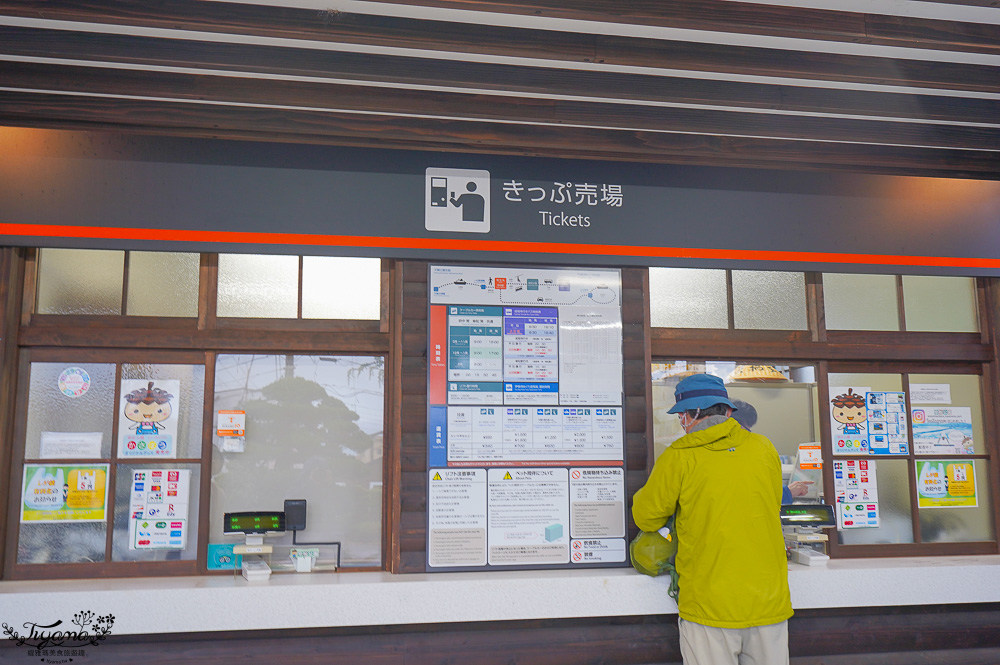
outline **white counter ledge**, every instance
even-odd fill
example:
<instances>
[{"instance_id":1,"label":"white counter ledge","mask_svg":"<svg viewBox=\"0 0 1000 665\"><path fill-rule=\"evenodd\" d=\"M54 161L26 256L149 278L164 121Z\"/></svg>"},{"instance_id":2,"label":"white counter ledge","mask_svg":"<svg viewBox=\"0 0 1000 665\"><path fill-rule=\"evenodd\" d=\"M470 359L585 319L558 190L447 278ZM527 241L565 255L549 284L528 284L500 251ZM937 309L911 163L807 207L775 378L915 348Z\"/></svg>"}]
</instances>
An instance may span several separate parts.
<instances>
[{"instance_id":1,"label":"white counter ledge","mask_svg":"<svg viewBox=\"0 0 1000 665\"><path fill-rule=\"evenodd\" d=\"M676 613L676 606L667 594L667 581L643 576L630 569L593 569L585 570L525 571L391 575L387 573L299 574L274 574L268 582L254 583L230 576L2 582L0 586L0 622L20 625L25 619L40 620L52 614L87 610L115 615L114 635L130 634L275 629L640 615ZM988 556L836 560L822 566L791 565L789 579L795 609L1000 602L1000 555Z\"/></svg>"}]
</instances>

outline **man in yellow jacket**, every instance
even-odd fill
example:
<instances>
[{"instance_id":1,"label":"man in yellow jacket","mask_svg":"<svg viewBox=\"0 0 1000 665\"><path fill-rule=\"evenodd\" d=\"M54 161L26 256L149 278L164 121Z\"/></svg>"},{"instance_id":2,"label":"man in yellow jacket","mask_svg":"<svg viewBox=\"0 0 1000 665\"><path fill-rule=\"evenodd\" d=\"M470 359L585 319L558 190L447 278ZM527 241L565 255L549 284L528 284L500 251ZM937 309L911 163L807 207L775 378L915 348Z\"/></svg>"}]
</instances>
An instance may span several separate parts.
<instances>
[{"instance_id":1,"label":"man in yellow jacket","mask_svg":"<svg viewBox=\"0 0 1000 665\"><path fill-rule=\"evenodd\" d=\"M680 591L678 602L681 652L685 665L782 665L788 663L787 620L792 614L787 577L787 564L779 514L782 491L780 463L775 447L765 437L745 430L730 416L735 408L721 379L704 373L682 378L675 390L676 405L668 412L678 414L686 435L675 441L657 460L646 484L634 496L632 514L639 529L656 532L676 512L675 529L679 542L676 560Z\"/></svg>"}]
</instances>

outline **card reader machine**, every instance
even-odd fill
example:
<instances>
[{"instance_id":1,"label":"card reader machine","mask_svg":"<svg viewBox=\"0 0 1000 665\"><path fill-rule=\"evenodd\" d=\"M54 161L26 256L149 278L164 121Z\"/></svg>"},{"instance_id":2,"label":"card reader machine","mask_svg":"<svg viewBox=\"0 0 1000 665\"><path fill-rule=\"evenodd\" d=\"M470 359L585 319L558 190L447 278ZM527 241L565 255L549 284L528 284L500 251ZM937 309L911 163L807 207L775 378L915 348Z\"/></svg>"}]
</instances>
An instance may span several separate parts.
<instances>
[{"instance_id":1,"label":"card reader machine","mask_svg":"<svg viewBox=\"0 0 1000 665\"><path fill-rule=\"evenodd\" d=\"M264 544L263 540L265 535L277 535L285 533L285 513L281 511L259 511L251 512L224 513L224 535L245 535L245 545L236 545L233 549L234 555L243 555L242 574L249 581L263 581L268 579L271 573L271 567L259 556L267 554L269 561L273 546Z\"/></svg>"},{"instance_id":2,"label":"card reader machine","mask_svg":"<svg viewBox=\"0 0 1000 665\"><path fill-rule=\"evenodd\" d=\"M826 564L830 557L823 551L829 536L819 531L822 528L836 527L836 521L832 506L824 504L792 504L781 506L780 513L786 545L791 553L791 560L804 565Z\"/></svg>"}]
</instances>

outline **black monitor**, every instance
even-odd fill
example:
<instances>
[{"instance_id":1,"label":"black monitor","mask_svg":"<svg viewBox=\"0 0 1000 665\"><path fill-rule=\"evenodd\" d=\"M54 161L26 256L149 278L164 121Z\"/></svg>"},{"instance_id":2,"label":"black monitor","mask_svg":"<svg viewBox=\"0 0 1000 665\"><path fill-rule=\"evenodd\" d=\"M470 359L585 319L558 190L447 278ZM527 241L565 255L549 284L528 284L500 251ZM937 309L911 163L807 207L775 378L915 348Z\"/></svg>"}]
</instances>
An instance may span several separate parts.
<instances>
[{"instance_id":1,"label":"black monitor","mask_svg":"<svg viewBox=\"0 0 1000 665\"><path fill-rule=\"evenodd\" d=\"M835 527L837 524L833 507L825 504L793 504L789 505L782 505L780 509L781 525L788 526L829 527Z\"/></svg>"},{"instance_id":2,"label":"black monitor","mask_svg":"<svg viewBox=\"0 0 1000 665\"><path fill-rule=\"evenodd\" d=\"M251 535L276 534L285 532L285 513L281 511L256 511L252 512L237 512L224 514L224 534L244 534Z\"/></svg>"}]
</instances>

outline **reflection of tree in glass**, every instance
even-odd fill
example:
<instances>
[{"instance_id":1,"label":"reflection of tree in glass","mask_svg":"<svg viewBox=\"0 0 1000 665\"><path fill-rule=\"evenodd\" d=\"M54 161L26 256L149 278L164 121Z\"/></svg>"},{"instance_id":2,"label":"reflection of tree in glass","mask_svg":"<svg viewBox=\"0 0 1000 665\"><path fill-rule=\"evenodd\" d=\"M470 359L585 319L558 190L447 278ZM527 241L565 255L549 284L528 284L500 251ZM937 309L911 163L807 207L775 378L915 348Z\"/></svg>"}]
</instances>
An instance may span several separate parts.
<instances>
[{"instance_id":1,"label":"reflection of tree in glass","mask_svg":"<svg viewBox=\"0 0 1000 665\"><path fill-rule=\"evenodd\" d=\"M317 383L303 378L286 376L262 388L259 397L242 400L236 408L246 411L246 453L226 454L220 474L225 475L224 490L226 511L281 510L285 498L306 498L309 502L308 532L302 540L343 540L345 562L350 560L352 550L367 557L371 553L358 551L359 543L380 543L381 499L381 459L373 454L374 440L357 426L358 415Z\"/></svg>"}]
</instances>

